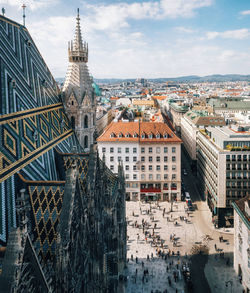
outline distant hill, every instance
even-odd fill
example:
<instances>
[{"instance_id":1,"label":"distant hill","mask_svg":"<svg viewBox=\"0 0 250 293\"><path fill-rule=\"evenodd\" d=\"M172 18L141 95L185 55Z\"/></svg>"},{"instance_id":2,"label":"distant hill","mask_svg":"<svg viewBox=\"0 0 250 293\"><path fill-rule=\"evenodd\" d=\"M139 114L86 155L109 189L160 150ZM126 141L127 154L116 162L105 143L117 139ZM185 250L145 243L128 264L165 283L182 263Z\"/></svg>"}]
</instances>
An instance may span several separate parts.
<instances>
[{"instance_id":1,"label":"distant hill","mask_svg":"<svg viewBox=\"0 0 250 293\"><path fill-rule=\"evenodd\" d=\"M164 82L171 81L178 83L182 83L207 82L228 82L233 81L231 82L240 81L250 81L250 75L231 74L223 75L217 74L213 74L215 75L210 75L201 77L196 75L185 76L169 78L160 78L148 79L149 81L162 83L160 82ZM126 82L133 82L137 79L117 79L113 78L109 79L95 79L94 77L94 81L99 84L110 84ZM60 83L64 82L64 78L56 78L56 81Z\"/></svg>"}]
</instances>

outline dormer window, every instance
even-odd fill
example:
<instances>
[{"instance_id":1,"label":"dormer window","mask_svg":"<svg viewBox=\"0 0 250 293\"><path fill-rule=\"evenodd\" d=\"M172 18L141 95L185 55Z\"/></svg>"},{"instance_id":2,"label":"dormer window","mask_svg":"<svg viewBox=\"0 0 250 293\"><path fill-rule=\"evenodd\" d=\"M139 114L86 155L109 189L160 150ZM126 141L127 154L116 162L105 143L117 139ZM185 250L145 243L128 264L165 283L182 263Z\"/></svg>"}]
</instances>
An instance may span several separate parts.
<instances>
[{"instance_id":1,"label":"dormer window","mask_svg":"<svg viewBox=\"0 0 250 293\"><path fill-rule=\"evenodd\" d=\"M150 140L151 139L153 138L153 134L151 132L149 135Z\"/></svg>"},{"instance_id":2,"label":"dormer window","mask_svg":"<svg viewBox=\"0 0 250 293\"><path fill-rule=\"evenodd\" d=\"M123 135L120 131L119 136L119 137L123 137Z\"/></svg>"},{"instance_id":3,"label":"dormer window","mask_svg":"<svg viewBox=\"0 0 250 293\"><path fill-rule=\"evenodd\" d=\"M142 133L141 136L142 139L145 139L145 133Z\"/></svg>"},{"instance_id":4,"label":"dormer window","mask_svg":"<svg viewBox=\"0 0 250 293\"><path fill-rule=\"evenodd\" d=\"M164 133L164 138L168 138L168 134L166 133Z\"/></svg>"},{"instance_id":5,"label":"dormer window","mask_svg":"<svg viewBox=\"0 0 250 293\"><path fill-rule=\"evenodd\" d=\"M111 138L115 137L115 134L112 132L110 135Z\"/></svg>"},{"instance_id":6,"label":"dormer window","mask_svg":"<svg viewBox=\"0 0 250 293\"><path fill-rule=\"evenodd\" d=\"M126 138L130 137L130 134L129 133L126 133L125 137L128 137Z\"/></svg>"},{"instance_id":7,"label":"dormer window","mask_svg":"<svg viewBox=\"0 0 250 293\"><path fill-rule=\"evenodd\" d=\"M72 100L71 104L74 105L74 101Z\"/></svg>"},{"instance_id":8,"label":"dormer window","mask_svg":"<svg viewBox=\"0 0 250 293\"><path fill-rule=\"evenodd\" d=\"M138 136L137 133L134 133L133 137L136 138Z\"/></svg>"},{"instance_id":9,"label":"dormer window","mask_svg":"<svg viewBox=\"0 0 250 293\"><path fill-rule=\"evenodd\" d=\"M157 139L160 139L160 133L157 133L156 136Z\"/></svg>"}]
</instances>

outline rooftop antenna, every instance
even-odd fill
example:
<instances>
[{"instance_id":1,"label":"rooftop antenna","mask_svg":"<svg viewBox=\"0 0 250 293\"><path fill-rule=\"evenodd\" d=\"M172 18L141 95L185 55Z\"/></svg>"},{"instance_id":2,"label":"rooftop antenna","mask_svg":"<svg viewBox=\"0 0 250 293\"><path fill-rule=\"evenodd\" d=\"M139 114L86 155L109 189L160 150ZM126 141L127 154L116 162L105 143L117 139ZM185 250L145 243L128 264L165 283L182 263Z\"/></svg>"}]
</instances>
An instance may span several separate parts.
<instances>
[{"instance_id":1,"label":"rooftop antenna","mask_svg":"<svg viewBox=\"0 0 250 293\"><path fill-rule=\"evenodd\" d=\"M2 7L2 14L4 17L5 13L5 9L6 8Z\"/></svg>"},{"instance_id":2,"label":"rooftop antenna","mask_svg":"<svg viewBox=\"0 0 250 293\"><path fill-rule=\"evenodd\" d=\"M22 5L23 11L23 26L25 26L25 16L26 18L25 11L26 5L24 4Z\"/></svg>"}]
</instances>

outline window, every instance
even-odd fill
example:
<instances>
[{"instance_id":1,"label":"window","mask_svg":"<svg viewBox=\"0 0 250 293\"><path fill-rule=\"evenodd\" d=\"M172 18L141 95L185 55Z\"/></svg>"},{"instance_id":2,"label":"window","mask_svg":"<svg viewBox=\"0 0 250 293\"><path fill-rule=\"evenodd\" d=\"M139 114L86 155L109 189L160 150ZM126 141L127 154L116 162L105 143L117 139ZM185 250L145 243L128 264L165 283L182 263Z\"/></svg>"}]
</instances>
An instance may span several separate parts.
<instances>
[{"instance_id":1,"label":"window","mask_svg":"<svg viewBox=\"0 0 250 293\"><path fill-rule=\"evenodd\" d=\"M127 162L129 162L129 157L127 155L125 158L126 163Z\"/></svg>"},{"instance_id":2,"label":"window","mask_svg":"<svg viewBox=\"0 0 250 293\"><path fill-rule=\"evenodd\" d=\"M164 133L164 138L168 138L168 134L166 133Z\"/></svg>"},{"instance_id":3,"label":"window","mask_svg":"<svg viewBox=\"0 0 250 293\"><path fill-rule=\"evenodd\" d=\"M114 148L112 147L110 147L110 153L113 153L114 152Z\"/></svg>"},{"instance_id":4,"label":"window","mask_svg":"<svg viewBox=\"0 0 250 293\"><path fill-rule=\"evenodd\" d=\"M151 139L153 138L153 134L151 132L149 135L150 140Z\"/></svg>"},{"instance_id":5,"label":"window","mask_svg":"<svg viewBox=\"0 0 250 293\"><path fill-rule=\"evenodd\" d=\"M230 155L226 155L226 161L230 161Z\"/></svg>"},{"instance_id":6,"label":"window","mask_svg":"<svg viewBox=\"0 0 250 293\"><path fill-rule=\"evenodd\" d=\"M156 159L157 162L160 162L160 156L157 156Z\"/></svg>"},{"instance_id":7,"label":"window","mask_svg":"<svg viewBox=\"0 0 250 293\"><path fill-rule=\"evenodd\" d=\"M149 174L149 180L153 180L153 174Z\"/></svg>"},{"instance_id":8,"label":"window","mask_svg":"<svg viewBox=\"0 0 250 293\"><path fill-rule=\"evenodd\" d=\"M160 147L156 147L156 153L158 153L159 155L160 151Z\"/></svg>"},{"instance_id":9,"label":"window","mask_svg":"<svg viewBox=\"0 0 250 293\"><path fill-rule=\"evenodd\" d=\"M122 161L121 160L121 157L119 155L118 157L118 162Z\"/></svg>"},{"instance_id":10,"label":"window","mask_svg":"<svg viewBox=\"0 0 250 293\"><path fill-rule=\"evenodd\" d=\"M137 161L137 157L133 157L133 162L136 162Z\"/></svg>"},{"instance_id":11,"label":"window","mask_svg":"<svg viewBox=\"0 0 250 293\"><path fill-rule=\"evenodd\" d=\"M141 180L145 180L145 174L141 174Z\"/></svg>"},{"instance_id":12,"label":"window","mask_svg":"<svg viewBox=\"0 0 250 293\"><path fill-rule=\"evenodd\" d=\"M165 171L168 170L168 165L164 165L164 169Z\"/></svg>"},{"instance_id":13,"label":"window","mask_svg":"<svg viewBox=\"0 0 250 293\"><path fill-rule=\"evenodd\" d=\"M141 149L141 153L145 153L145 147L142 147Z\"/></svg>"},{"instance_id":14,"label":"window","mask_svg":"<svg viewBox=\"0 0 250 293\"><path fill-rule=\"evenodd\" d=\"M130 187L130 183L126 183L126 188L129 188Z\"/></svg>"},{"instance_id":15,"label":"window","mask_svg":"<svg viewBox=\"0 0 250 293\"><path fill-rule=\"evenodd\" d=\"M88 117L89 116L85 115L84 120L84 128L88 128Z\"/></svg>"},{"instance_id":16,"label":"window","mask_svg":"<svg viewBox=\"0 0 250 293\"><path fill-rule=\"evenodd\" d=\"M137 153L137 148L133 148L133 153Z\"/></svg>"},{"instance_id":17,"label":"window","mask_svg":"<svg viewBox=\"0 0 250 293\"><path fill-rule=\"evenodd\" d=\"M112 170L114 170L114 165L110 165L110 170L114 171Z\"/></svg>"},{"instance_id":18,"label":"window","mask_svg":"<svg viewBox=\"0 0 250 293\"><path fill-rule=\"evenodd\" d=\"M133 174L133 179L137 179L137 174Z\"/></svg>"},{"instance_id":19,"label":"window","mask_svg":"<svg viewBox=\"0 0 250 293\"><path fill-rule=\"evenodd\" d=\"M143 133L141 136L142 140L143 139L145 138L145 134Z\"/></svg>"},{"instance_id":20,"label":"window","mask_svg":"<svg viewBox=\"0 0 250 293\"><path fill-rule=\"evenodd\" d=\"M175 162L176 161L176 157L174 156L172 156L172 162Z\"/></svg>"},{"instance_id":21,"label":"window","mask_svg":"<svg viewBox=\"0 0 250 293\"><path fill-rule=\"evenodd\" d=\"M168 174L164 174L164 179L168 179Z\"/></svg>"},{"instance_id":22,"label":"window","mask_svg":"<svg viewBox=\"0 0 250 293\"><path fill-rule=\"evenodd\" d=\"M126 174L125 177L127 179L129 179L129 174Z\"/></svg>"},{"instance_id":23,"label":"window","mask_svg":"<svg viewBox=\"0 0 250 293\"><path fill-rule=\"evenodd\" d=\"M126 165L125 168L125 170L129 170L129 165Z\"/></svg>"},{"instance_id":24,"label":"window","mask_svg":"<svg viewBox=\"0 0 250 293\"><path fill-rule=\"evenodd\" d=\"M160 165L157 165L156 168L157 171L160 171Z\"/></svg>"},{"instance_id":25,"label":"window","mask_svg":"<svg viewBox=\"0 0 250 293\"><path fill-rule=\"evenodd\" d=\"M130 134L129 133L126 133L125 137L128 137L126 138L130 137Z\"/></svg>"},{"instance_id":26,"label":"window","mask_svg":"<svg viewBox=\"0 0 250 293\"><path fill-rule=\"evenodd\" d=\"M118 153L121 153L121 147L118 147Z\"/></svg>"},{"instance_id":27,"label":"window","mask_svg":"<svg viewBox=\"0 0 250 293\"><path fill-rule=\"evenodd\" d=\"M159 174L157 174L156 177L157 180L161 180L161 175Z\"/></svg>"},{"instance_id":28,"label":"window","mask_svg":"<svg viewBox=\"0 0 250 293\"><path fill-rule=\"evenodd\" d=\"M156 135L157 140L158 139L160 138L160 134L158 132Z\"/></svg>"},{"instance_id":29,"label":"window","mask_svg":"<svg viewBox=\"0 0 250 293\"><path fill-rule=\"evenodd\" d=\"M141 167L142 172L143 171L145 171L145 166L143 164Z\"/></svg>"},{"instance_id":30,"label":"window","mask_svg":"<svg viewBox=\"0 0 250 293\"><path fill-rule=\"evenodd\" d=\"M152 171L152 165L149 165L149 171Z\"/></svg>"},{"instance_id":31,"label":"window","mask_svg":"<svg viewBox=\"0 0 250 293\"><path fill-rule=\"evenodd\" d=\"M168 157L166 156L164 156L164 162L167 162L168 161Z\"/></svg>"},{"instance_id":32,"label":"window","mask_svg":"<svg viewBox=\"0 0 250 293\"><path fill-rule=\"evenodd\" d=\"M143 155L141 158L142 163L143 162L145 162L145 157Z\"/></svg>"},{"instance_id":33,"label":"window","mask_svg":"<svg viewBox=\"0 0 250 293\"><path fill-rule=\"evenodd\" d=\"M172 179L176 179L176 174L172 174Z\"/></svg>"},{"instance_id":34,"label":"window","mask_svg":"<svg viewBox=\"0 0 250 293\"><path fill-rule=\"evenodd\" d=\"M134 133L133 137L136 138L138 136L137 133Z\"/></svg>"},{"instance_id":35,"label":"window","mask_svg":"<svg viewBox=\"0 0 250 293\"><path fill-rule=\"evenodd\" d=\"M172 170L176 170L176 165L172 165Z\"/></svg>"},{"instance_id":36,"label":"window","mask_svg":"<svg viewBox=\"0 0 250 293\"><path fill-rule=\"evenodd\" d=\"M114 157L112 155L110 158L110 162L113 162L114 161Z\"/></svg>"},{"instance_id":37,"label":"window","mask_svg":"<svg viewBox=\"0 0 250 293\"><path fill-rule=\"evenodd\" d=\"M119 137L123 137L123 135L120 131L119 136Z\"/></svg>"},{"instance_id":38,"label":"window","mask_svg":"<svg viewBox=\"0 0 250 293\"><path fill-rule=\"evenodd\" d=\"M164 147L164 153L168 153L168 147Z\"/></svg>"},{"instance_id":39,"label":"window","mask_svg":"<svg viewBox=\"0 0 250 293\"><path fill-rule=\"evenodd\" d=\"M137 166L135 164L133 167L134 172L135 171L137 170Z\"/></svg>"},{"instance_id":40,"label":"window","mask_svg":"<svg viewBox=\"0 0 250 293\"><path fill-rule=\"evenodd\" d=\"M132 183L132 188L137 188L138 187L138 183Z\"/></svg>"},{"instance_id":41,"label":"window","mask_svg":"<svg viewBox=\"0 0 250 293\"><path fill-rule=\"evenodd\" d=\"M106 152L106 148L104 147L102 147L102 152L105 153Z\"/></svg>"},{"instance_id":42,"label":"window","mask_svg":"<svg viewBox=\"0 0 250 293\"><path fill-rule=\"evenodd\" d=\"M150 156L149 158L149 162L152 162L153 160L154 159Z\"/></svg>"},{"instance_id":43,"label":"window","mask_svg":"<svg viewBox=\"0 0 250 293\"><path fill-rule=\"evenodd\" d=\"M149 149L149 153L152 153L152 147L149 147L148 151Z\"/></svg>"},{"instance_id":44,"label":"window","mask_svg":"<svg viewBox=\"0 0 250 293\"><path fill-rule=\"evenodd\" d=\"M129 148L127 146L125 149L125 153L129 153Z\"/></svg>"},{"instance_id":45,"label":"window","mask_svg":"<svg viewBox=\"0 0 250 293\"><path fill-rule=\"evenodd\" d=\"M176 147L172 147L172 153L176 153Z\"/></svg>"},{"instance_id":46,"label":"window","mask_svg":"<svg viewBox=\"0 0 250 293\"><path fill-rule=\"evenodd\" d=\"M110 135L111 138L115 137L115 134L112 132Z\"/></svg>"}]
</instances>

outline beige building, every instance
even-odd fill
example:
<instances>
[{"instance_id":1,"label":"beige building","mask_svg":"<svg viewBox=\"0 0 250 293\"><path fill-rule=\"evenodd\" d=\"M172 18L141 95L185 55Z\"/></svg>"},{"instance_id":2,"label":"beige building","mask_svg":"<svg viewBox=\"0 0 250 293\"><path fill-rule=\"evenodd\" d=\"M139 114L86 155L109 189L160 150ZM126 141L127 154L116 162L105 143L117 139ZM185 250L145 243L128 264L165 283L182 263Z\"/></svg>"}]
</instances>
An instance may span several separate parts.
<instances>
[{"instance_id":1,"label":"beige building","mask_svg":"<svg viewBox=\"0 0 250 293\"><path fill-rule=\"evenodd\" d=\"M242 281L242 284L246 292L250 292L250 192L248 196L233 203L234 211L234 268L237 274Z\"/></svg>"},{"instance_id":2,"label":"beige building","mask_svg":"<svg viewBox=\"0 0 250 293\"><path fill-rule=\"evenodd\" d=\"M159 122L143 122L135 121L133 122L113 122L109 125L101 136L97 140L99 154L101 158L105 156L106 165L115 173L117 173L119 162L122 162L125 174L126 184L126 191L127 199L138 200L168 200L175 198L180 200L181 196L181 141L170 129L166 124Z\"/></svg>"}]
</instances>

